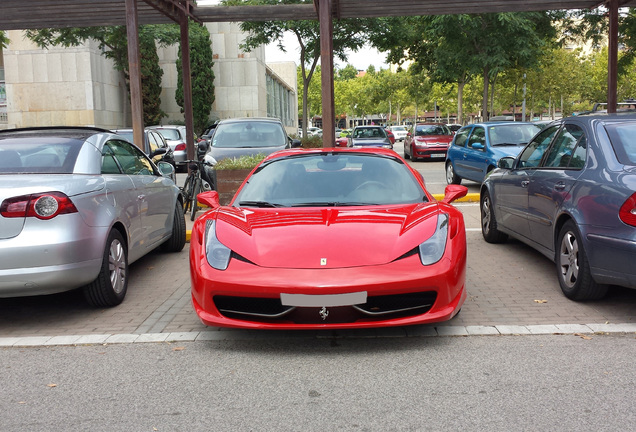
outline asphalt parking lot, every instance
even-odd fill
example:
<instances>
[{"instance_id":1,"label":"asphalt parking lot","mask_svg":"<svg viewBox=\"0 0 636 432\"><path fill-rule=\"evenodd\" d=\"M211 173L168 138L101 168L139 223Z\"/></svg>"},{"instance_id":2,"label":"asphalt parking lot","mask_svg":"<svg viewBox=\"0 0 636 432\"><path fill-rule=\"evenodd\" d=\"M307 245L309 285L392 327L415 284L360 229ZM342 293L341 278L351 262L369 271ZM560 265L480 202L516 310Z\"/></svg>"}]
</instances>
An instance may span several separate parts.
<instances>
[{"instance_id":1,"label":"asphalt parking lot","mask_svg":"<svg viewBox=\"0 0 636 432\"><path fill-rule=\"evenodd\" d=\"M468 296L460 314L449 322L428 326L356 332L348 331L340 334L366 336L453 335L470 334L472 330L479 334L504 333L533 333L528 327L549 333L603 330L606 325L616 325L629 331L636 331L636 290L614 287L604 300L579 303L567 299L561 293L555 274L554 264L539 253L519 242L512 240L500 245L487 244L482 238L479 226L479 206L477 202L460 202L455 205L463 212L467 229L468 251L467 286ZM0 299L0 346L64 343L89 343L142 341L191 340L203 336L212 339L228 337L266 337L275 333L213 328L204 326L193 311L190 299L189 244L178 254L154 252L130 266L130 280L126 299L120 306L110 309L94 309L87 305L79 291L47 296ZM416 162L415 166L425 177L429 190L436 194L444 192L443 162ZM467 184L471 193L478 192L477 184ZM186 217L189 228L192 223Z\"/></svg>"}]
</instances>

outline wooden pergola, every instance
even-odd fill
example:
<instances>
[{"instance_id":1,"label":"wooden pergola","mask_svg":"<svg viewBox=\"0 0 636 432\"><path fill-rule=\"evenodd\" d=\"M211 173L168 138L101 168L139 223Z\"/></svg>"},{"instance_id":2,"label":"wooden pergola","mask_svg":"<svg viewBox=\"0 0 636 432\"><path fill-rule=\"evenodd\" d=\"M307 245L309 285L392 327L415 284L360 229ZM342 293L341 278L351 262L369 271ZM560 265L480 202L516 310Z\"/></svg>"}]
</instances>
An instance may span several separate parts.
<instances>
[{"instance_id":1,"label":"wooden pergola","mask_svg":"<svg viewBox=\"0 0 636 432\"><path fill-rule=\"evenodd\" d=\"M28 29L127 25L133 134L135 142L142 142L143 122L138 36L138 26L145 24L179 23L181 30L185 116L188 158L194 158L192 102L188 32L188 18L200 23L211 22L272 21L281 20L319 20L321 45L323 141L325 147L331 147L335 139L335 111L334 107L332 25L334 19L455 14L467 14L578 9L593 9L604 5L609 12L608 105L608 113L616 112L617 96L618 8L636 6L636 0L424 0L318 0L305 4L285 4L261 6L197 6L193 0L2 0L0 7L0 30L24 30Z\"/></svg>"}]
</instances>

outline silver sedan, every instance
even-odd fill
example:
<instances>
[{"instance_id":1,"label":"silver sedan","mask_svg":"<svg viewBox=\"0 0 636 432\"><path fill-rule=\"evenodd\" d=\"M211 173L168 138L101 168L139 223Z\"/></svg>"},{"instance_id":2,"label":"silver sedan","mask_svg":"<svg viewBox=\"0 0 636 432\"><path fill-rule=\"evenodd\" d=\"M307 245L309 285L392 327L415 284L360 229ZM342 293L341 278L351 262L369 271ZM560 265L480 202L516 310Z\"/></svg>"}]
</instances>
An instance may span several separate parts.
<instances>
[{"instance_id":1,"label":"silver sedan","mask_svg":"<svg viewBox=\"0 0 636 432\"><path fill-rule=\"evenodd\" d=\"M172 166L164 162L154 163L135 146L108 131L95 128L60 127L19 129L0 131L0 257L0 298L49 294L81 288L90 304L100 307L115 306L124 300L128 283L128 265L158 247L171 252L180 252L186 243L181 191L170 178L174 173Z\"/></svg>"}]
</instances>

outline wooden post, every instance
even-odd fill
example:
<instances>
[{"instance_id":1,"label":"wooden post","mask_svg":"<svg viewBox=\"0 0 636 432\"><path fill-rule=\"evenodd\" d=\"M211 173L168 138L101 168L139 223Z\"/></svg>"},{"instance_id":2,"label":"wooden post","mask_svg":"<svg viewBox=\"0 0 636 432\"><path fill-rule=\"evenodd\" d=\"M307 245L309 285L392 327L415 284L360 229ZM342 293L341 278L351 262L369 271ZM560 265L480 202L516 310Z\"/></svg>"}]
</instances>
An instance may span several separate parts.
<instances>
[{"instance_id":1,"label":"wooden post","mask_svg":"<svg viewBox=\"0 0 636 432\"><path fill-rule=\"evenodd\" d=\"M323 147L333 147L335 144L335 107L334 102L333 43L332 0L315 0L318 5L318 11L320 26L321 69L322 99L322 111Z\"/></svg>"},{"instance_id":2,"label":"wooden post","mask_svg":"<svg viewBox=\"0 0 636 432\"><path fill-rule=\"evenodd\" d=\"M130 89L131 109L133 133L133 140L136 145L143 149L144 145L144 134L143 107L141 87L141 72L139 48L138 20L137 13L137 0L125 0L126 10L126 21L128 45L129 83Z\"/></svg>"},{"instance_id":3,"label":"wooden post","mask_svg":"<svg viewBox=\"0 0 636 432\"><path fill-rule=\"evenodd\" d=\"M617 67L618 45L618 0L609 0L607 6L609 9L609 24L608 47L608 82L607 105L607 113L616 113L617 107Z\"/></svg>"},{"instance_id":4,"label":"wooden post","mask_svg":"<svg viewBox=\"0 0 636 432\"><path fill-rule=\"evenodd\" d=\"M186 145L187 159L191 160L195 159L196 152L194 146L193 114L192 107L192 97L191 74L190 60L189 41L189 25L188 16L182 12L180 22L182 64L182 77L184 101L184 117L186 129Z\"/></svg>"}]
</instances>

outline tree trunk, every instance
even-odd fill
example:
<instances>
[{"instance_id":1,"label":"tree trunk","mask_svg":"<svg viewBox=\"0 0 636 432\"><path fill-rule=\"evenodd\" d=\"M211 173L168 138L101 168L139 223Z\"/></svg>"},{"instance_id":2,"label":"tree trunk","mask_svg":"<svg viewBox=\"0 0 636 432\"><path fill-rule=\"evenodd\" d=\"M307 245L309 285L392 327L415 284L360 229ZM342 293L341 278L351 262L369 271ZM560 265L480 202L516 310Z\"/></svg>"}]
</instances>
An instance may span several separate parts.
<instances>
[{"instance_id":1,"label":"tree trunk","mask_svg":"<svg viewBox=\"0 0 636 432\"><path fill-rule=\"evenodd\" d=\"M458 83L458 95L457 118L457 123L464 125L463 124L463 91L466 83L465 78L466 77L462 77L462 78Z\"/></svg>"},{"instance_id":2,"label":"tree trunk","mask_svg":"<svg viewBox=\"0 0 636 432\"><path fill-rule=\"evenodd\" d=\"M488 77L489 73L489 68L485 67L483 70L483 89L482 112L482 121L487 121L489 117L488 114L488 97L489 81Z\"/></svg>"}]
</instances>

